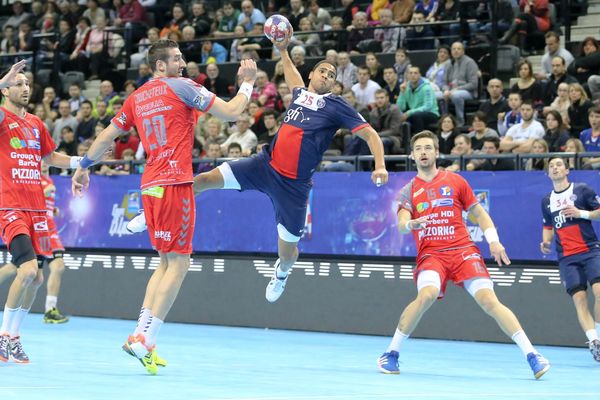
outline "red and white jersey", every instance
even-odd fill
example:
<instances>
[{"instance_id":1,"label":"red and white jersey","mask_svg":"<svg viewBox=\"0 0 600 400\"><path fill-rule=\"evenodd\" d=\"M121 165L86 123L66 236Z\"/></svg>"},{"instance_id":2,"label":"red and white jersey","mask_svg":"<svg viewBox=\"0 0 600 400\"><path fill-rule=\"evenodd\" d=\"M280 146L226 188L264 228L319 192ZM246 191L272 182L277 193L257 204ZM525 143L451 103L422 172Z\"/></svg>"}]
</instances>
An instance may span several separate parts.
<instances>
[{"instance_id":1,"label":"red and white jersey","mask_svg":"<svg viewBox=\"0 0 600 400\"><path fill-rule=\"evenodd\" d=\"M202 86L187 78L156 78L149 81L128 97L121 111L112 120L112 124L126 133L135 125L147 156L147 162L142 178L141 189L155 186L188 183L193 181L192 153L196 120L196 110L208 112L215 99L215 95Z\"/></svg>"},{"instance_id":2,"label":"red and white jersey","mask_svg":"<svg viewBox=\"0 0 600 400\"><path fill-rule=\"evenodd\" d=\"M46 210L41 182L41 164L42 158L53 152L57 147L44 124L39 117L28 113L22 118L9 111L4 107L0 107L0 210L17 210L42 211Z\"/></svg>"},{"instance_id":3,"label":"red and white jersey","mask_svg":"<svg viewBox=\"0 0 600 400\"><path fill-rule=\"evenodd\" d=\"M55 189L48 192L46 191L49 186L54 186L53 180L47 175L42 174L41 179L42 188L44 193L46 208L47 213L49 217L53 217L54 215L55 203L55 199L56 193Z\"/></svg>"},{"instance_id":4,"label":"red and white jersey","mask_svg":"<svg viewBox=\"0 0 600 400\"><path fill-rule=\"evenodd\" d=\"M425 229L412 231L417 245L418 253L417 260L427 252L456 249L475 245L471 239L462 214L479 202L468 183L460 175L450 172L440 170L431 182L427 182L418 177L413 178L410 182L401 189L399 209L405 209L411 213L411 218L414 219L426 216L428 221Z\"/></svg>"}]
</instances>

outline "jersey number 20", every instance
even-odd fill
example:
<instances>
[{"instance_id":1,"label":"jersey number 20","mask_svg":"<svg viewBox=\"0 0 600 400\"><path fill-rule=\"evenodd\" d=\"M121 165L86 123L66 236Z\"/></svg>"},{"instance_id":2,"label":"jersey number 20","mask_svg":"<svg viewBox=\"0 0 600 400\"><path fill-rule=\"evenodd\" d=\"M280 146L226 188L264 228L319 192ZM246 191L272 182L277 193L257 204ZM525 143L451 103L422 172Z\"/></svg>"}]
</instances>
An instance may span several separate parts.
<instances>
[{"instance_id":1,"label":"jersey number 20","mask_svg":"<svg viewBox=\"0 0 600 400\"><path fill-rule=\"evenodd\" d=\"M167 142L166 127L163 115L156 115L151 118L147 118L143 119L143 123L144 127L145 135L150 145L151 150L155 149L157 145L152 143L151 136L154 134L157 143L159 147L164 146Z\"/></svg>"}]
</instances>

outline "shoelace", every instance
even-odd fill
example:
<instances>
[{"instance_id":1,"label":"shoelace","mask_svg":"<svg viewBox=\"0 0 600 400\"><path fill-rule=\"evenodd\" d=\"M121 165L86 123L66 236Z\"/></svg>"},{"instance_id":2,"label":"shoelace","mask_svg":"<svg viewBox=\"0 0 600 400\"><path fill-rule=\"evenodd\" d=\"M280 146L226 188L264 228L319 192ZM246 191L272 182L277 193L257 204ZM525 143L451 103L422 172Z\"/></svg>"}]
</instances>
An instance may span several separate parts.
<instances>
[{"instance_id":1,"label":"shoelace","mask_svg":"<svg viewBox=\"0 0 600 400\"><path fill-rule=\"evenodd\" d=\"M1 339L0 340L0 349L3 353L7 353L9 348L9 339L4 337Z\"/></svg>"},{"instance_id":2,"label":"shoelace","mask_svg":"<svg viewBox=\"0 0 600 400\"><path fill-rule=\"evenodd\" d=\"M13 340L11 344L11 350L14 352L12 353L20 354L24 354L24 352L20 340Z\"/></svg>"}]
</instances>

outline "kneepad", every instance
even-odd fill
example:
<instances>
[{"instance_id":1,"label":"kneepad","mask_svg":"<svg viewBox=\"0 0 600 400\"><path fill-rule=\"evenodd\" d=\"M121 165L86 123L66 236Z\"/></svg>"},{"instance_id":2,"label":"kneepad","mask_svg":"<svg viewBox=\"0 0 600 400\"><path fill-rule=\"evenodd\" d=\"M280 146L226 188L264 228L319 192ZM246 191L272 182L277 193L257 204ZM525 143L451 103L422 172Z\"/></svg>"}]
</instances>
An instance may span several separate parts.
<instances>
[{"instance_id":1,"label":"kneepad","mask_svg":"<svg viewBox=\"0 0 600 400\"><path fill-rule=\"evenodd\" d=\"M10 244L9 248L12 258L12 263L18 267L22 264L29 261L36 259L36 255L33 246L31 242L31 238L27 235L21 234L14 237Z\"/></svg>"}]
</instances>

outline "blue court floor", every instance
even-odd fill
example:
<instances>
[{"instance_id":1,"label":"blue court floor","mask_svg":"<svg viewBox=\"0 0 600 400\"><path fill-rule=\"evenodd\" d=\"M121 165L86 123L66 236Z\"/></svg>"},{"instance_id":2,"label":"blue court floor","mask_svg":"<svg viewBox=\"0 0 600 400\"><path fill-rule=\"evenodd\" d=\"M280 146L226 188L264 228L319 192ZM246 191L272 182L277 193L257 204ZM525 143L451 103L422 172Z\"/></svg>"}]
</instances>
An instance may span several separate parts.
<instances>
[{"instance_id":1,"label":"blue court floor","mask_svg":"<svg viewBox=\"0 0 600 400\"><path fill-rule=\"evenodd\" d=\"M170 362L157 376L148 376L140 363L124 353L119 347L135 325L132 321L74 317L68 324L52 326L43 325L41 315L29 315L22 330L24 347L33 362L27 365L0 362L0 399L100 399L105 400L128 399L276 400L411 399L600 399L600 364L593 361L587 349L540 347L541 352L552 362L552 368L541 380L535 381L523 356L515 345L410 339L404 346L401 357L401 374L393 376L380 374L376 368L376 359L387 346L389 338L364 336L209 326L167 323L161 330L159 341L159 354Z\"/></svg>"}]
</instances>

